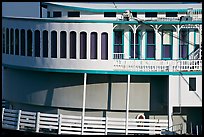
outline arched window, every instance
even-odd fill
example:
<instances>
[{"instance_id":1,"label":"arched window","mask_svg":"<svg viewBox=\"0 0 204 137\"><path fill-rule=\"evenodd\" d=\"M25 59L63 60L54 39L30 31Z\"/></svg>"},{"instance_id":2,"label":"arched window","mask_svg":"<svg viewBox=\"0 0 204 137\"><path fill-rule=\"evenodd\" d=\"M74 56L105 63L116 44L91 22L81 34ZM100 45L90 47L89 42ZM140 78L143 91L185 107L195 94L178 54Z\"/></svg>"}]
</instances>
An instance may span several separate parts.
<instances>
[{"instance_id":1,"label":"arched window","mask_svg":"<svg viewBox=\"0 0 204 137\"><path fill-rule=\"evenodd\" d=\"M35 57L40 57L40 31L39 30L35 30Z\"/></svg>"},{"instance_id":2,"label":"arched window","mask_svg":"<svg viewBox=\"0 0 204 137\"><path fill-rule=\"evenodd\" d=\"M70 58L72 59L76 59L76 32L72 31L71 33L70 31Z\"/></svg>"},{"instance_id":3,"label":"arched window","mask_svg":"<svg viewBox=\"0 0 204 137\"><path fill-rule=\"evenodd\" d=\"M29 30L27 32L27 56L32 56L32 32L33 31Z\"/></svg>"},{"instance_id":4,"label":"arched window","mask_svg":"<svg viewBox=\"0 0 204 137\"><path fill-rule=\"evenodd\" d=\"M107 60L108 58L108 33L104 32L101 34L101 59L103 60Z\"/></svg>"},{"instance_id":5,"label":"arched window","mask_svg":"<svg viewBox=\"0 0 204 137\"><path fill-rule=\"evenodd\" d=\"M14 30L13 27L10 31L10 54L14 54Z\"/></svg>"},{"instance_id":6,"label":"arched window","mask_svg":"<svg viewBox=\"0 0 204 137\"><path fill-rule=\"evenodd\" d=\"M21 55L24 56L25 56L25 30L23 28L21 31Z\"/></svg>"},{"instance_id":7,"label":"arched window","mask_svg":"<svg viewBox=\"0 0 204 137\"><path fill-rule=\"evenodd\" d=\"M15 55L19 55L19 30L17 28L15 31Z\"/></svg>"},{"instance_id":8,"label":"arched window","mask_svg":"<svg viewBox=\"0 0 204 137\"><path fill-rule=\"evenodd\" d=\"M90 58L93 59L97 59L97 33L96 32L92 32L91 35L91 43L90 47L91 45L90 50Z\"/></svg>"},{"instance_id":9,"label":"arched window","mask_svg":"<svg viewBox=\"0 0 204 137\"><path fill-rule=\"evenodd\" d=\"M66 58L66 40L67 42L66 37L66 32L65 31L61 31L60 34L60 58Z\"/></svg>"},{"instance_id":10,"label":"arched window","mask_svg":"<svg viewBox=\"0 0 204 137\"><path fill-rule=\"evenodd\" d=\"M56 31L52 31L51 34L51 58L57 58L57 32Z\"/></svg>"},{"instance_id":11,"label":"arched window","mask_svg":"<svg viewBox=\"0 0 204 137\"><path fill-rule=\"evenodd\" d=\"M86 32L81 32L80 35L80 59L86 59L87 57L86 53L87 49L87 36Z\"/></svg>"},{"instance_id":12,"label":"arched window","mask_svg":"<svg viewBox=\"0 0 204 137\"><path fill-rule=\"evenodd\" d=\"M2 53L5 53L5 28L3 28L2 31L2 47L3 45L2 49Z\"/></svg>"},{"instance_id":13,"label":"arched window","mask_svg":"<svg viewBox=\"0 0 204 137\"><path fill-rule=\"evenodd\" d=\"M48 57L48 31L44 30L43 33L43 57Z\"/></svg>"},{"instance_id":14,"label":"arched window","mask_svg":"<svg viewBox=\"0 0 204 137\"><path fill-rule=\"evenodd\" d=\"M6 54L9 54L9 29L7 27L6 32Z\"/></svg>"}]
</instances>

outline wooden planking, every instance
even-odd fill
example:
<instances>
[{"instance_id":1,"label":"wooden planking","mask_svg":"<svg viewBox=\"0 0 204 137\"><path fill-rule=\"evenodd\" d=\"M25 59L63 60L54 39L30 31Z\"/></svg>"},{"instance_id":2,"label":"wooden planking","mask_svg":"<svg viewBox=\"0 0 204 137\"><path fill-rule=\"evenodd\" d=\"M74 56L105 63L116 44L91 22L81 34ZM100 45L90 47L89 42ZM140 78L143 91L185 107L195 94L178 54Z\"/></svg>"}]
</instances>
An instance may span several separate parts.
<instances>
[{"instance_id":1,"label":"wooden planking","mask_svg":"<svg viewBox=\"0 0 204 137\"><path fill-rule=\"evenodd\" d=\"M91 123L100 125L105 124L105 121L86 121L83 123Z\"/></svg>"},{"instance_id":2,"label":"wooden planking","mask_svg":"<svg viewBox=\"0 0 204 137\"><path fill-rule=\"evenodd\" d=\"M83 135L105 135L105 133L98 133L92 132L94 133L90 132L84 132Z\"/></svg>"},{"instance_id":3,"label":"wooden planking","mask_svg":"<svg viewBox=\"0 0 204 137\"><path fill-rule=\"evenodd\" d=\"M16 129L16 126L10 125L2 125L3 128L8 129Z\"/></svg>"},{"instance_id":4,"label":"wooden planking","mask_svg":"<svg viewBox=\"0 0 204 137\"><path fill-rule=\"evenodd\" d=\"M60 122L65 123L81 123L81 120L69 119L62 119L62 121Z\"/></svg>"},{"instance_id":5,"label":"wooden planking","mask_svg":"<svg viewBox=\"0 0 204 137\"><path fill-rule=\"evenodd\" d=\"M18 110L6 109L3 111L10 113L16 113L17 115L18 111Z\"/></svg>"},{"instance_id":6,"label":"wooden planking","mask_svg":"<svg viewBox=\"0 0 204 137\"><path fill-rule=\"evenodd\" d=\"M61 127L65 126L66 128L68 126L81 127L81 124L75 123L67 123L65 124L61 124Z\"/></svg>"},{"instance_id":7,"label":"wooden planking","mask_svg":"<svg viewBox=\"0 0 204 137\"><path fill-rule=\"evenodd\" d=\"M81 130L80 132L68 131L61 131L61 134L68 134L81 135Z\"/></svg>"},{"instance_id":8,"label":"wooden planking","mask_svg":"<svg viewBox=\"0 0 204 137\"><path fill-rule=\"evenodd\" d=\"M81 116L76 116L66 115L62 115L62 118L65 119L81 119Z\"/></svg>"},{"instance_id":9,"label":"wooden planking","mask_svg":"<svg viewBox=\"0 0 204 137\"><path fill-rule=\"evenodd\" d=\"M52 118L48 117L50 118L46 117L40 117L40 121L51 121L58 122L58 118Z\"/></svg>"},{"instance_id":10,"label":"wooden planking","mask_svg":"<svg viewBox=\"0 0 204 137\"><path fill-rule=\"evenodd\" d=\"M58 122L46 121L40 121L39 124L42 125L51 125L58 126Z\"/></svg>"},{"instance_id":11,"label":"wooden planking","mask_svg":"<svg viewBox=\"0 0 204 137\"><path fill-rule=\"evenodd\" d=\"M25 123L20 123L21 128L26 127L31 127L35 128L35 124Z\"/></svg>"},{"instance_id":12,"label":"wooden planking","mask_svg":"<svg viewBox=\"0 0 204 137\"><path fill-rule=\"evenodd\" d=\"M98 129L92 128L94 129L89 128L85 129L87 128L84 128L84 132L101 132L105 133L105 129Z\"/></svg>"},{"instance_id":13,"label":"wooden planking","mask_svg":"<svg viewBox=\"0 0 204 137\"><path fill-rule=\"evenodd\" d=\"M20 122L21 123L26 123L35 124L37 122L34 120L21 119Z\"/></svg>"},{"instance_id":14,"label":"wooden planking","mask_svg":"<svg viewBox=\"0 0 204 137\"><path fill-rule=\"evenodd\" d=\"M105 125L96 125L90 124L88 125L84 125L84 127L88 127L99 128L104 128L105 130Z\"/></svg>"},{"instance_id":15,"label":"wooden planking","mask_svg":"<svg viewBox=\"0 0 204 137\"><path fill-rule=\"evenodd\" d=\"M36 116L33 116L21 115L21 119L22 119L35 120L36 118Z\"/></svg>"},{"instance_id":16,"label":"wooden planking","mask_svg":"<svg viewBox=\"0 0 204 137\"><path fill-rule=\"evenodd\" d=\"M102 120L100 121L104 120L105 122L106 118L104 117L85 117L85 120Z\"/></svg>"},{"instance_id":17,"label":"wooden planking","mask_svg":"<svg viewBox=\"0 0 204 137\"><path fill-rule=\"evenodd\" d=\"M6 121L17 121L18 119L19 118L13 117L8 117L4 116L3 120Z\"/></svg>"},{"instance_id":18,"label":"wooden planking","mask_svg":"<svg viewBox=\"0 0 204 137\"><path fill-rule=\"evenodd\" d=\"M36 113L34 112L23 111L22 110L21 115L29 115L36 116Z\"/></svg>"},{"instance_id":19,"label":"wooden planking","mask_svg":"<svg viewBox=\"0 0 204 137\"><path fill-rule=\"evenodd\" d=\"M58 129L58 127L56 126L43 125L40 125L39 128L54 129Z\"/></svg>"},{"instance_id":20,"label":"wooden planking","mask_svg":"<svg viewBox=\"0 0 204 137\"><path fill-rule=\"evenodd\" d=\"M44 113L40 113L40 117L47 117L58 118L58 114L50 114Z\"/></svg>"},{"instance_id":21,"label":"wooden planking","mask_svg":"<svg viewBox=\"0 0 204 137\"><path fill-rule=\"evenodd\" d=\"M81 127L79 128L80 127L75 128L77 127L72 128L74 127L61 127L61 131L69 130L67 131L71 130L76 131L81 131Z\"/></svg>"},{"instance_id":22,"label":"wooden planking","mask_svg":"<svg viewBox=\"0 0 204 137\"><path fill-rule=\"evenodd\" d=\"M18 117L18 114L13 113L9 113L5 112L7 113L4 112L4 118L5 116L12 117Z\"/></svg>"},{"instance_id":23,"label":"wooden planking","mask_svg":"<svg viewBox=\"0 0 204 137\"><path fill-rule=\"evenodd\" d=\"M15 125L16 127L17 123L18 122L12 121L3 121L3 126L4 124L11 125Z\"/></svg>"}]
</instances>

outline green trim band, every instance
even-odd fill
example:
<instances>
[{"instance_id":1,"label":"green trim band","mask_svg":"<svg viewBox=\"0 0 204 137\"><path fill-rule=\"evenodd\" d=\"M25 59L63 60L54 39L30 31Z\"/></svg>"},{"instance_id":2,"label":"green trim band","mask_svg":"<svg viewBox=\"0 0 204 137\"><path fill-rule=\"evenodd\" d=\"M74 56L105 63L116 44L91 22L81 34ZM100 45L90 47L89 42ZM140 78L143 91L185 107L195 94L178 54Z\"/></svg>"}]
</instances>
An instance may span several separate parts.
<instances>
[{"instance_id":1,"label":"green trim band","mask_svg":"<svg viewBox=\"0 0 204 137\"><path fill-rule=\"evenodd\" d=\"M20 66L10 65L6 64L2 64L2 66L10 68L19 69L30 70L37 71L52 72L69 73L80 73L97 74L111 74L126 75L130 74L131 75L182 75L180 74L185 75L202 75L202 71L198 71L194 72L196 71L186 72L142 72L126 71L112 71L96 70L81 70L65 69L58 69L42 68L36 68Z\"/></svg>"},{"instance_id":2,"label":"green trim band","mask_svg":"<svg viewBox=\"0 0 204 137\"><path fill-rule=\"evenodd\" d=\"M55 4L51 3L47 3L43 2L42 5L45 6L49 6L47 5L54 6L55 6L63 8L70 10L84 11L93 12L119 12L117 13L121 12L121 13L126 11L127 9L118 9L120 8L114 9L116 8L110 9L96 9L90 8L78 7L74 6L60 5ZM185 9L128 9L131 10L131 12L139 12L137 13L146 12L187 12L188 9L187 8ZM202 9L201 9L197 9L195 10L202 11Z\"/></svg>"}]
</instances>

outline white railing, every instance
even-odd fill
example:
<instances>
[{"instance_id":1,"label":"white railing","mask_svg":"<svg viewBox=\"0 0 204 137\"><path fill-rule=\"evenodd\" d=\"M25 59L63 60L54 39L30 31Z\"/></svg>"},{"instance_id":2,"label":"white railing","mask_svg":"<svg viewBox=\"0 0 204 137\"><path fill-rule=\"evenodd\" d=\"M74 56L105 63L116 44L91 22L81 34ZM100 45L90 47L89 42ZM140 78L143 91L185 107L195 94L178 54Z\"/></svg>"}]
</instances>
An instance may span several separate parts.
<instances>
[{"instance_id":1,"label":"white railing","mask_svg":"<svg viewBox=\"0 0 204 137\"><path fill-rule=\"evenodd\" d=\"M124 57L124 53L113 53L113 59L123 59Z\"/></svg>"},{"instance_id":2,"label":"white railing","mask_svg":"<svg viewBox=\"0 0 204 137\"><path fill-rule=\"evenodd\" d=\"M188 71L202 71L202 60L129 60L115 59L113 65L113 69L117 71L137 71L154 72L171 72Z\"/></svg>"},{"instance_id":3,"label":"white railing","mask_svg":"<svg viewBox=\"0 0 204 137\"><path fill-rule=\"evenodd\" d=\"M189 59L195 59L193 60L200 59L201 59L200 52L201 54L201 48L198 48L198 49L191 53L189 57Z\"/></svg>"},{"instance_id":4,"label":"white railing","mask_svg":"<svg viewBox=\"0 0 204 137\"><path fill-rule=\"evenodd\" d=\"M96 135L119 134L126 134L126 119L124 118L96 117L84 117L84 125L83 134L82 131L81 116L74 116L58 114L49 114L37 112L31 112L19 110L5 109L4 107L2 110L2 128L12 129L15 130L28 131L44 133L49 134L49 133L60 134L68 134L81 135L79 134L88 135ZM168 120L150 119L128 119L128 131L127 129L128 134L161 134L162 130L166 129L168 126Z\"/></svg>"}]
</instances>

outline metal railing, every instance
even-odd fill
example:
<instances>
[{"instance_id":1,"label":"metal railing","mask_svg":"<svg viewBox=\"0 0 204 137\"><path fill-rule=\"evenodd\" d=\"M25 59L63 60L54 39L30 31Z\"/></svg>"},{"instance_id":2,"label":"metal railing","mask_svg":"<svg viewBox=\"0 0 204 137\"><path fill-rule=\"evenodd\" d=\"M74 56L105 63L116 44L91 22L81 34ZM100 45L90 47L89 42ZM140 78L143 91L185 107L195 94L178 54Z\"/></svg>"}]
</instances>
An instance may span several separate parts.
<instances>
[{"instance_id":1,"label":"metal railing","mask_svg":"<svg viewBox=\"0 0 204 137\"><path fill-rule=\"evenodd\" d=\"M117 71L136 71L153 72L171 72L188 71L202 71L202 60L131 60L119 59L115 59L113 65L113 69Z\"/></svg>"},{"instance_id":2,"label":"metal railing","mask_svg":"<svg viewBox=\"0 0 204 137\"><path fill-rule=\"evenodd\" d=\"M82 130L81 116L76 116L57 114L50 114L38 112L33 112L18 110L7 109L3 108L2 111L2 128L5 128L15 130L27 131L45 133L50 134L48 133L61 134L72 134L77 135L81 134L86 135L97 135L118 134L161 134L161 130L168 128L168 120L150 119L128 119L128 129L126 133L126 119L124 118L99 117L91 117L85 116L84 123L84 129Z\"/></svg>"}]
</instances>

